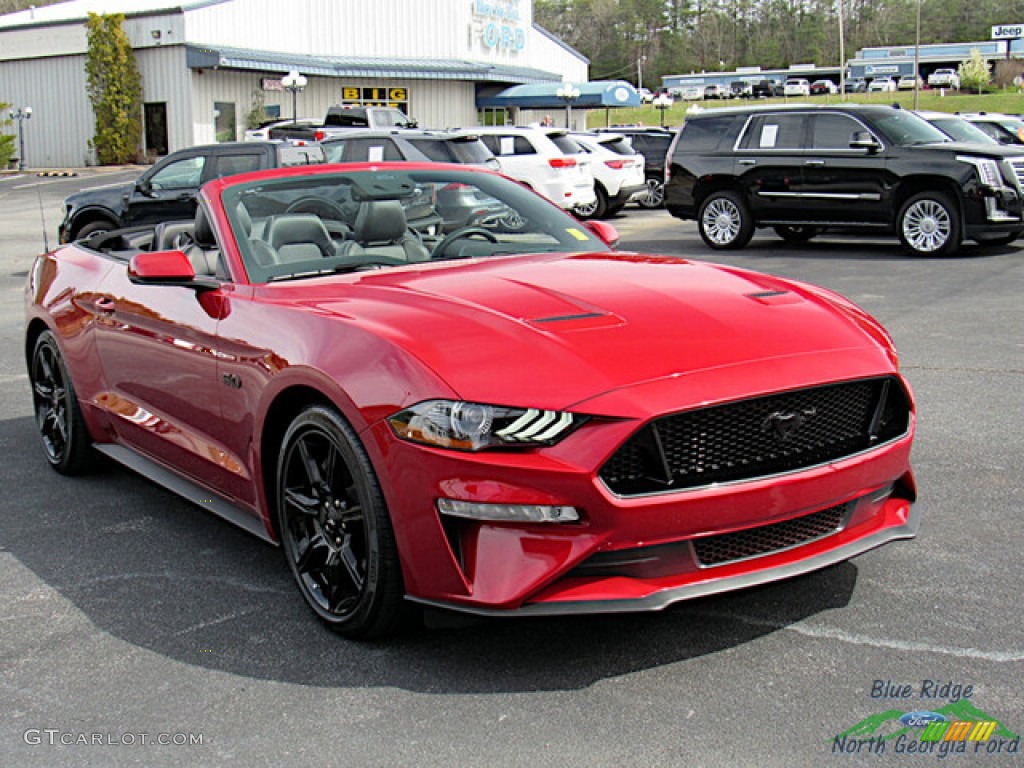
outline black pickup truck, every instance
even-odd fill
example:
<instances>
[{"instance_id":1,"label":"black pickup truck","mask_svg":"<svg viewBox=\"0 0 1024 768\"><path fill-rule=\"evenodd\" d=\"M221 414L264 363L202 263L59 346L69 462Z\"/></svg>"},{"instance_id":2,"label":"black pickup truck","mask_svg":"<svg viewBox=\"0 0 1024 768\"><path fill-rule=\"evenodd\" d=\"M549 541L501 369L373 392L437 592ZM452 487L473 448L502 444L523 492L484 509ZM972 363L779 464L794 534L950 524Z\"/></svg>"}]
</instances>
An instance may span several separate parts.
<instances>
[{"instance_id":1,"label":"black pickup truck","mask_svg":"<svg viewBox=\"0 0 1024 768\"><path fill-rule=\"evenodd\" d=\"M321 163L325 162L324 150L319 145L295 146L287 141L261 141L233 142L198 146L174 152L161 160L132 183L74 193L64 200L64 218L59 228L59 236L62 243L118 228L194 217L197 204L196 194L203 183L216 178L270 168Z\"/></svg>"},{"instance_id":2,"label":"black pickup truck","mask_svg":"<svg viewBox=\"0 0 1024 768\"><path fill-rule=\"evenodd\" d=\"M418 123L400 110L392 107L367 107L339 105L330 107L322 125L316 126L286 124L278 125L269 131L270 138L294 141L318 141L355 129L388 130L398 128L416 128Z\"/></svg>"}]
</instances>

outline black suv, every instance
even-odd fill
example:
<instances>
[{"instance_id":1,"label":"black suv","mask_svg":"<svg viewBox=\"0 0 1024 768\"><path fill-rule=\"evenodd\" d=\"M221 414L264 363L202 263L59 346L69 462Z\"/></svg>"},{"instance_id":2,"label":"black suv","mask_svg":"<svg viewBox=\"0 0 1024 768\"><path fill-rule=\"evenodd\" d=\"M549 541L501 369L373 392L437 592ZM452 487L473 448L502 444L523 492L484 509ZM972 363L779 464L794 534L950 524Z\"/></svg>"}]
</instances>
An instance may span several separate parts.
<instances>
[{"instance_id":1,"label":"black suv","mask_svg":"<svg viewBox=\"0 0 1024 768\"><path fill-rule=\"evenodd\" d=\"M607 132L628 136L634 150L645 157L645 176L648 189L648 194L635 200L643 208L660 208L663 204L663 193L665 162L674 134L671 130L660 128L636 127L624 126L598 129L598 132Z\"/></svg>"},{"instance_id":2,"label":"black suv","mask_svg":"<svg viewBox=\"0 0 1024 768\"><path fill-rule=\"evenodd\" d=\"M913 254L938 256L955 252L964 238L987 244L1006 244L1024 234L1024 153L1003 147L956 142L910 111L881 105L791 106L710 110L689 117L673 143L666 187L666 207L674 217L696 220L704 242L713 249L739 249L748 243L757 227L771 226L783 239L804 242L828 227L896 233L906 250Z\"/></svg>"}]
</instances>

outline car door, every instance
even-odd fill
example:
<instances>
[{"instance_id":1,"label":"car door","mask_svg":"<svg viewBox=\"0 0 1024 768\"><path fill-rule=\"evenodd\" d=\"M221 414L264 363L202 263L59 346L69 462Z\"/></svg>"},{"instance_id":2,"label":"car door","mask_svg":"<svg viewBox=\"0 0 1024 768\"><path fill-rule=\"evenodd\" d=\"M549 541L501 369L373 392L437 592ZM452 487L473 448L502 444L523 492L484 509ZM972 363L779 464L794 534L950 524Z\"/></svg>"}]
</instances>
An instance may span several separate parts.
<instances>
[{"instance_id":1,"label":"car door","mask_svg":"<svg viewBox=\"0 0 1024 768\"><path fill-rule=\"evenodd\" d=\"M801 200L808 221L843 223L847 222L884 224L892 217L888 204L883 202L887 178L885 152L850 147L854 134L871 131L853 116L842 113L819 113L812 116L810 139L804 159L804 178Z\"/></svg>"},{"instance_id":2,"label":"car door","mask_svg":"<svg viewBox=\"0 0 1024 768\"><path fill-rule=\"evenodd\" d=\"M802 217L803 175L805 136L808 114L793 112L755 114L749 121L739 140L735 157L737 178L747 194L755 220L770 222L787 222Z\"/></svg>"},{"instance_id":3,"label":"car door","mask_svg":"<svg viewBox=\"0 0 1024 768\"><path fill-rule=\"evenodd\" d=\"M126 207L126 224L131 226L147 224L170 220L191 218L195 215L197 192L204 179L207 157L203 155L193 155L175 159L159 164L137 181L129 195Z\"/></svg>"},{"instance_id":4,"label":"car door","mask_svg":"<svg viewBox=\"0 0 1024 768\"><path fill-rule=\"evenodd\" d=\"M235 288L222 272L219 289L199 291L193 288L166 284L137 285L128 278L128 263L118 264L106 274L94 300L98 316L95 328L96 352L107 378L106 389L96 400L108 414L119 441L164 465L173 466L221 494L248 502L253 498L240 458L228 450L222 422L222 399L231 389L232 381L222 381L218 368L226 354L217 332Z\"/></svg>"}]
</instances>

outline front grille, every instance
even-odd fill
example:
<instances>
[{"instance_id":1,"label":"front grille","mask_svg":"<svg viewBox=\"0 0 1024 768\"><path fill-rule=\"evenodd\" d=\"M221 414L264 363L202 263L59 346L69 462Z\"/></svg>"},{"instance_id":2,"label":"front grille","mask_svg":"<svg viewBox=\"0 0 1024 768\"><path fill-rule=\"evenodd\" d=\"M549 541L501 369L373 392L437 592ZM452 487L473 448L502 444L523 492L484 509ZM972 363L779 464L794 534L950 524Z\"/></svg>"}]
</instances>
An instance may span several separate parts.
<instances>
[{"instance_id":1,"label":"front grille","mask_svg":"<svg viewBox=\"0 0 1024 768\"><path fill-rule=\"evenodd\" d=\"M694 551L699 564L704 567L724 564L791 548L827 536L841 529L848 504L842 504L808 515L779 523L732 533L693 540Z\"/></svg>"},{"instance_id":2,"label":"front grille","mask_svg":"<svg viewBox=\"0 0 1024 768\"><path fill-rule=\"evenodd\" d=\"M896 377L885 377L816 387L714 406L662 417L640 428L601 469L598 475L612 492L623 497L696 488L716 483L746 480L802 469L842 458L873 448L905 434L909 427L910 400Z\"/></svg>"},{"instance_id":3,"label":"front grille","mask_svg":"<svg viewBox=\"0 0 1024 768\"><path fill-rule=\"evenodd\" d=\"M1017 187L1018 190L1024 190L1024 159L1008 159L1007 162L1013 172Z\"/></svg>"}]
</instances>

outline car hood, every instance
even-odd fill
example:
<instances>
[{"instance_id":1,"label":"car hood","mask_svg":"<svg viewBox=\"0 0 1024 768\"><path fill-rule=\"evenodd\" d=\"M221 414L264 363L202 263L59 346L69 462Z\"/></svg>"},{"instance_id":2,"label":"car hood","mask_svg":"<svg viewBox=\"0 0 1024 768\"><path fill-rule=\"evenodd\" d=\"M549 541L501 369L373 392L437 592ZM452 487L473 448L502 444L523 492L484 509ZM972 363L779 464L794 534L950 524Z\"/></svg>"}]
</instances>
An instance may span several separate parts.
<instances>
[{"instance_id":1,"label":"car hood","mask_svg":"<svg viewBox=\"0 0 1024 768\"><path fill-rule=\"evenodd\" d=\"M70 206L72 210L89 205L100 205L111 209L118 208L123 204L124 195L130 195L134 187L134 182L104 188L92 189L71 194L65 198L65 205Z\"/></svg>"},{"instance_id":2,"label":"car hood","mask_svg":"<svg viewBox=\"0 0 1024 768\"><path fill-rule=\"evenodd\" d=\"M846 350L866 350L879 369L890 367L886 333L860 309L831 294L775 277L675 258L619 253L501 257L476 261L405 268L361 276L347 282L340 297L338 284L326 279L306 286L302 301L313 311L341 316L393 341L430 368L464 399L560 409L617 389L706 370L807 355L830 355Z\"/></svg>"}]
</instances>

